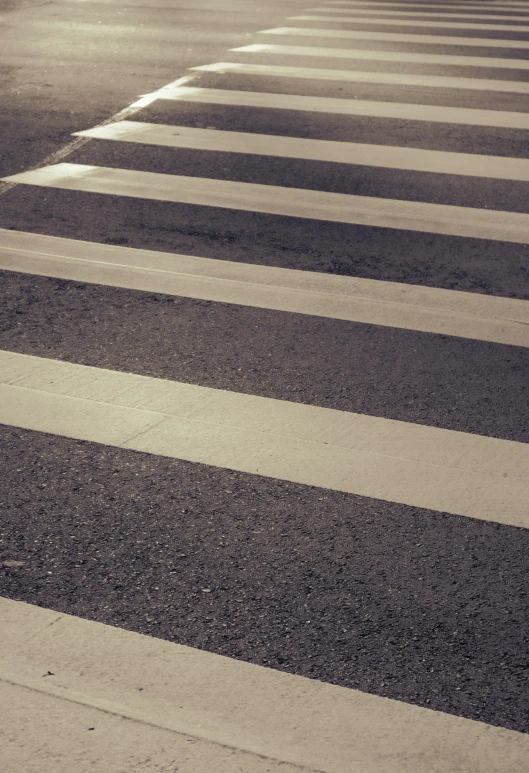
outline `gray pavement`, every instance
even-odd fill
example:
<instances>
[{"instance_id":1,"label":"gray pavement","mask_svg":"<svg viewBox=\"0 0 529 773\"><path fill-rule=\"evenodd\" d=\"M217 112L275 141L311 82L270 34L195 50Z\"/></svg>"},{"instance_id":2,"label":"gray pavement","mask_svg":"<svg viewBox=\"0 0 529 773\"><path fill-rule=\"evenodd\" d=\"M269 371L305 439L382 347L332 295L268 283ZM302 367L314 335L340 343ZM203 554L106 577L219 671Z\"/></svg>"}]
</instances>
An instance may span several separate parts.
<instances>
[{"instance_id":1,"label":"gray pavement","mask_svg":"<svg viewBox=\"0 0 529 773\"><path fill-rule=\"evenodd\" d=\"M466 517L34 431L6 424L0 428L5 457L0 496L0 595L269 668L528 734L527 710L527 530ZM528 182L496 179L465 176L211 150L172 148L70 136L116 116L139 98L189 74L196 88L342 99L529 114L529 94L354 83L305 78L188 72L187 67L223 62L417 74L527 82L529 70L494 67L494 59L527 60L527 33L495 31L399 27L399 33L513 40L513 48L321 38L318 29L395 32L391 25L357 25L336 15L336 23L287 20L310 6L307 2L162 2L154 4L57 0L47 4L13 2L0 10L0 27L7 42L0 55L5 74L0 178L57 162L274 186L526 214ZM529 364L526 347L133 290L10 271L1 272L0 349L30 355L490 437L526 444ZM529 244L411 230L344 223L215 207L8 182L0 196L0 228L135 248L529 300ZM244 107L159 98L130 116L138 122L523 159L527 156L527 130L260 107ZM390 61L390 53L490 58L490 67ZM229 51L252 43L307 47L306 55ZM312 56L312 48L323 47L375 52L370 60ZM259 33L275 27L313 27L314 37ZM350 9L367 17L374 2ZM526 11L501 7L502 16Z\"/></svg>"}]
</instances>

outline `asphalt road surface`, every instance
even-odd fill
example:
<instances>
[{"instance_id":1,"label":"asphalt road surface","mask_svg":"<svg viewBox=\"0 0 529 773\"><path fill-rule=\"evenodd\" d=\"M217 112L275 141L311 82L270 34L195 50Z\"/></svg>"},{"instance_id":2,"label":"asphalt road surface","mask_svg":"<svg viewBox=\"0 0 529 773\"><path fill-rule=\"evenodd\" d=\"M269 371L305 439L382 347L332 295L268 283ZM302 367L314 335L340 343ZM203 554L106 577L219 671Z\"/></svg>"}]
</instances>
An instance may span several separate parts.
<instances>
[{"instance_id":1,"label":"asphalt road surface","mask_svg":"<svg viewBox=\"0 0 529 773\"><path fill-rule=\"evenodd\" d=\"M261 0L121 2L117 0L0 2L2 96L0 166L2 438L0 593L4 597L292 674L524 734L528 734L529 379L529 3L353 3ZM506 761L504 773L523 770ZM394 758L384 770L401 771Z\"/></svg>"}]
</instances>

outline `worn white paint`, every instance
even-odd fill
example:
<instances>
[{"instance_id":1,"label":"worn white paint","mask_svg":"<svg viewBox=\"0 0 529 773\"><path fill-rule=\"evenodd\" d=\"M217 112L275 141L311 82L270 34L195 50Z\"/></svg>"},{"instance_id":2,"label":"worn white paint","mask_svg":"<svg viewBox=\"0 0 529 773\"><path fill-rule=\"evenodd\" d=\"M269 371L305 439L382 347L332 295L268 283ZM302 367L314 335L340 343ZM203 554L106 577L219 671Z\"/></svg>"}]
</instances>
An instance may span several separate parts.
<instances>
[{"instance_id":1,"label":"worn white paint","mask_svg":"<svg viewBox=\"0 0 529 773\"><path fill-rule=\"evenodd\" d=\"M409 19L404 20L400 19L387 19L373 18L362 16L341 17L305 14L296 16L288 17L288 20L304 21L335 22L350 24L364 24L373 25L415 27L463 29L495 32L499 31L516 33L529 32L529 26L464 22L435 20L436 21L425 21Z\"/></svg>"},{"instance_id":2,"label":"worn white paint","mask_svg":"<svg viewBox=\"0 0 529 773\"><path fill-rule=\"evenodd\" d=\"M528 6L527 2L510 2L506 3L496 2L492 2L484 4L475 2L463 4L448 3L414 2L398 3L400 2L380 2L377 0L372 0L369 2L359 2L356 0L329 0L326 5L333 6L364 6L366 5L378 7L403 8L436 8L450 10L497 10L506 12L512 9L514 14L522 10L527 10Z\"/></svg>"},{"instance_id":3,"label":"worn white paint","mask_svg":"<svg viewBox=\"0 0 529 773\"><path fill-rule=\"evenodd\" d=\"M2 757L5 773L33 770L37 759L39 773L67 773L80 769L116 773L138 769L145 773L175 770L176 759L179 773L352 773L409 773L475 771L482 773L525 773L529 749L529 736L513 731L293 675L7 599L0 599L1 690L4 704Z\"/></svg>"},{"instance_id":4,"label":"worn white paint","mask_svg":"<svg viewBox=\"0 0 529 773\"><path fill-rule=\"evenodd\" d=\"M322 97L303 96L297 95L189 87L182 87L172 90L166 90L163 95L164 99L210 104L317 112L353 116L364 116L481 126L487 126L525 130L529 128L529 113L514 112L404 103Z\"/></svg>"},{"instance_id":5,"label":"worn white paint","mask_svg":"<svg viewBox=\"0 0 529 773\"><path fill-rule=\"evenodd\" d=\"M199 299L420 331L519 346L529 347L529 302L520 300L374 280L265 266L122 247L0 229L0 269Z\"/></svg>"},{"instance_id":6,"label":"worn white paint","mask_svg":"<svg viewBox=\"0 0 529 773\"><path fill-rule=\"evenodd\" d=\"M483 67L495 69L504 69L525 70L529 69L529 60L512 58L503 58L426 54L377 50L285 45L265 44L252 44L236 48L230 50L237 52L277 55L293 55L305 57L314 57L330 59L344 59L371 60L379 62L398 62L414 64L437 64L445 66L472 67Z\"/></svg>"},{"instance_id":7,"label":"worn white paint","mask_svg":"<svg viewBox=\"0 0 529 773\"><path fill-rule=\"evenodd\" d=\"M106 370L8 352L0 352L0 422L8 425L280 479L529 529L529 478L529 445L409 423Z\"/></svg>"},{"instance_id":8,"label":"worn white paint","mask_svg":"<svg viewBox=\"0 0 529 773\"><path fill-rule=\"evenodd\" d=\"M444 11L431 12L417 9L412 11L385 9L375 9L370 6L369 8L360 7L356 9L351 7L338 8L328 7L320 7L305 9L311 13L315 12L322 13L333 13L336 20L340 20L342 14L353 13L361 15L367 13L371 16L397 17L432 17L436 19L467 19L503 21L512 21L514 24L519 21L529 21L529 16L525 15L514 15L508 14L504 15L498 14L467 13L451 13ZM377 5L388 5L383 3L377 3ZM429 3L421 7L429 7ZM494 6L487 6L489 9ZM473 6L465 6L468 8Z\"/></svg>"},{"instance_id":9,"label":"worn white paint","mask_svg":"<svg viewBox=\"0 0 529 773\"><path fill-rule=\"evenodd\" d=\"M415 231L525 244L529 244L529 214L472 208L403 200L379 198L249 183L135 171L134 170L63 163L6 178L12 182L88 192L222 208L367 226Z\"/></svg>"},{"instance_id":10,"label":"worn white paint","mask_svg":"<svg viewBox=\"0 0 529 773\"><path fill-rule=\"evenodd\" d=\"M367 83L383 85L412 86L427 88L436 88L459 89L511 93L529 94L529 82L498 80L478 78L453 77L418 74L345 70L338 70L326 68L320 69L314 68L256 64L219 62L212 64L193 67L189 69L202 72L231 73L254 76L275 77L282 77L356 83Z\"/></svg>"},{"instance_id":11,"label":"worn white paint","mask_svg":"<svg viewBox=\"0 0 529 773\"><path fill-rule=\"evenodd\" d=\"M309 139L294 137L228 131L130 121L120 121L113 124L78 132L80 136L166 147L205 150L300 159L434 173L529 182L529 159L514 158L467 153L458 153L407 147L378 145Z\"/></svg>"},{"instance_id":12,"label":"worn white paint","mask_svg":"<svg viewBox=\"0 0 529 773\"><path fill-rule=\"evenodd\" d=\"M304 27L280 27L260 31L260 34L265 34L290 37L301 36L317 38L323 38L396 42L410 44L444 45L461 47L474 46L485 48L529 49L529 40L508 40L493 38L455 37L436 35L374 32L330 29L323 29Z\"/></svg>"}]
</instances>

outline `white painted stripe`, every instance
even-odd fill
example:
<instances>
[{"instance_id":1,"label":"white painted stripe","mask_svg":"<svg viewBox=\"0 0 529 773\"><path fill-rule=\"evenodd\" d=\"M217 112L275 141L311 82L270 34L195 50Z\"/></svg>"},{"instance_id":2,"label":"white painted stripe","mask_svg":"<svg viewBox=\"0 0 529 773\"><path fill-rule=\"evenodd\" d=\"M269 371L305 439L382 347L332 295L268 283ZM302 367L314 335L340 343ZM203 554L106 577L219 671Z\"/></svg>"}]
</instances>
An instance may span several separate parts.
<instances>
[{"instance_id":1,"label":"white painted stripe","mask_svg":"<svg viewBox=\"0 0 529 773\"><path fill-rule=\"evenodd\" d=\"M144 172L123 169L63 163L12 176L4 179L14 182L63 189L222 208L367 226L441 234L525 244L529 244L529 214L480 209L411 201L360 196L294 188Z\"/></svg>"},{"instance_id":2,"label":"white painted stripe","mask_svg":"<svg viewBox=\"0 0 529 773\"><path fill-rule=\"evenodd\" d=\"M529 20L529 16L525 15L520 16L491 14L471 13L449 13L442 11L432 12L419 10L409 11L384 9L362 8L355 9L350 8L315 7L306 10L309 12L328 13L336 14L335 19L340 20L340 14L352 13L376 15L390 17L395 16L414 17L433 17L441 19L445 18L466 19L475 19L480 20L487 19L499 21L525 21Z\"/></svg>"},{"instance_id":3,"label":"white painted stripe","mask_svg":"<svg viewBox=\"0 0 529 773\"><path fill-rule=\"evenodd\" d=\"M91 283L309 315L447 335L525 347L529 347L529 302L520 300L374 280L226 261L100 244L0 229L0 269Z\"/></svg>"},{"instance_id":4,"label":"white painted stripe","mask_svg":"<svg viewBox=\"0 0 529 773\"><path fill-rule=\"evenodd\" d=\"M529 26L516 25L488 24L461 22L443 21L439 20L431 21L373 18L356 16L352 17L339 17L316 15L300 15L288 17L288 20L305 21L337 22L351 24L361 24L391 26L461 29L494 31L505 31L517 33L529 32Z\"/></svg>"},{"instance_id":5,"label":"white painted stripe","mask_svg":"<svg viewBox=\"0 0 529 773\"><path fill-rule=\"evenodd\" d=\"M9 425L204 464L485 520L529 528L529 478L529 444L520 443L318 407L219 390L7 352L0 352L0 422Z\"/></svg>"},{"instance_id":6,"label":"white painted stripe","mask_svg":"<svg viewBox=\"0 0 529 773\"><path fill-rule=\"evenodd\" d=\"M29 770L45 749L52 749L50 757L63 763L61 770L79 770L78 761L91 762L95 750L103 750L104 770L113 773L128 771L173 771L176 758L180 773L233 773L237 770L247 773L353 773L409 773L475 771L482 773L523 773L529 753L529 736L524 734L370 694L282 672L7 599L0 599L0 638L2 691L12 696L3 717L3 753L13 754L12 772ZM90 710L96 714L97 722L85 721ZM96 726L96 744L86 728ZM41 678L50 671L54 677ZM115 727L119 718L128 718ZM90 770L101 771L99 764Z\"/></svg>"},{"instance_id":7,"label":"white painted stripe","mask_svg":"<svg viewBox=\"0 0 529 773\"><path fill-rule=\"evenodd\" d=\"M79 132L76 135L102 139L138 143L165 147L184 148L312 160L426 172L529 182L529 159L427 150L418 148L307 139L296 137L237 132L130 121L121 121L116 123Z\"/></svg>"},{"instance_id":8,"label":"white painted stripe","mask_svg":"<svg viewBox=\"0 0 529 773\"><path fill-rule=\"evenodd\" d=\"M493 38L453 37L437 35L389 33L346 30L326 29L303 27L279 27L274 29L262 30L259 34L265 34L290 37L301 36L317 38L335 38L357 40L396 42L411 44L444 45L463 47L474 46L492 48L529 49L529 40L508 40Z\"/></svg>"},{"instance_id":9,"label":"white painted stripe","mask_svg":"<svg viewBox=\"0 0 529 773\"><path fill-rule=\"evenodd\" d=\"M263 92L252 92L216 89L205 89L190 87L181 87L172 90L166 89L160 98L202 103L252 107L260 107L268 109L284 109L358 116L366 116L448 123L519 129L529 129L529 113L523 113L450 107L387 102L278 94Z\"/></svg>"},{"instance_id":10,"label":"white painted stripe","mask_svg":"<svg viewBox=\"0 0 529 773\"><path fill-rule=\"evenodd\" d=\"M529 94L529 82L499 80L395 73L362 71L307 68L254 64L231 63L222 62L189 68L195 71L283 77L344 82L386 84L405 86L434 87L510 93Z\"/></svg>"},{"instance_id":11,"label":"white painted stripe","mask_svg":"<svg viewBox=\"0 0 529 773\"><path fill-rule=\"evenodd\" d=\"M294 55L306 57L317 57L330 59L337 58L344 59L373 60L379 62L400 62L416 64L437 64L445 66L476 67L523 70L529 70L529 60L521 59L424 54L376 50L350 49L323 47L280 45L268 44L253 44L239 47L230 50L238 52L279 55Z\"/></svg>"},{"instance_id":12,"label":"white painted stripe","mask_svg":"<svg viewBox=\"0 0 529 773\"><path fill-rule=\"evenodd\" d=\"M528 10L529 6L526 2L514 3L501 3L497 2L491 3L473 3L458 4L454 3L410 2L403 3L397 2L378 2L378 0L370 0L370 2L360 2L354 1L348 2L345 0L331 0L325 4L332 6L367 6L398 8L440 8L450 10L454 9L469 10L488 10L509 11L512 7L513 13L519 10Z\"/></svg>"}]
</instances>

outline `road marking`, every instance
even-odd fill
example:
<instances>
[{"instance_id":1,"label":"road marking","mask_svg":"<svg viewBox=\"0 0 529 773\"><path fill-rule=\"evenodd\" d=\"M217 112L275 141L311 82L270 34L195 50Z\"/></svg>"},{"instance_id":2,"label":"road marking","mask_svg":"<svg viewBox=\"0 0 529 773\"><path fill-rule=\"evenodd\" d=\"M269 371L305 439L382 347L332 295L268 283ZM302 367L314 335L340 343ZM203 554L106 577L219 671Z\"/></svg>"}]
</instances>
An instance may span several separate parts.
<instances>
[{"instance_id":1,"label":"road marking","mask_svg":"<svg viewBox=\"0 0 529 773\"><path fill-rule=\"evenodd\" d=\"M299 15L288 17L288 20L305 21L335 22L351 24L362 24L392 26L463 29L475 30L498 31L505 31L518 33L529 32L529 26L513 25L471 23L463 22L439 21L441 20L430 21L391 19L384 19L364 17L357 16L353 17L339 17L316 15Z\"/></svg>"},{"instance_id":2,"label":"road marking","mask_svg":"<svg viewBox=\"0 0 529 773\"><path fill-rule=\"evenodd\" d=\"M339 114L353 116L365 116L469 125L521 129L529 129L529 113L524 113L428 105L320 97L302 96L297 95L187 87L182 87L171 90L165 90L160 98L171 100L180 100L199 103L249 107L254 108L280 109Z\"/></svg>"},{"instance_id":3,"label":"road marking","mask_svg":"<svg viewBox=\"0 0 529 773\"><path fill-rule=\"evenodd\" d=\"M521 300L375 280L318 273L122 247L0 229L0 269L90 283L308 315L467 338L529 348L529 302Z\"/></svg>"},{"instance_id":4,"label":"road marking","mask_svg":"<svg viewBox=\"0 0 529 773\"><path fill-rule=\"evenodd\" d=\"M221 62L213 64L192 67L191 70L205 72L232 73L248 75L258 75L276 77L282 77L360 83L390 84L401 86L440 87L440 88L490 91L529 94L529 86L528 82L455 77L362 71L323 69L253 64L231 63Z\"/></svg>"},{"instance_id":5,"label":"road marking","mask_svg":"<svg viewBox=\"0 0 529 773\"><path fill-rule=\"evenodd\" d=\"M183 148L260 155L407 170L413 171L529 182L529 159L430 150L417 148L309 139L294 137L227 131L131 121L120 121L113 124L77 132L77 135L101 139L177 148Z\"/></svg>"},{"instance_id":6,"label":"road marking","mask_svg":"<svg viewBox=\"0 0 529 773\"><path fill-rule=\"evenodd\" d=\"M104 120L100 125L101 126L130 117L145 108L158 99L159 89L158 91L148 94L142 96L132 104L110 117ZM57 163L80 149L88 140L82 138L78 138L59 149L54 151L32 168L38 168L38 166L44 166ZM186 75L168 84L161 88L173 88L193 80L197 76L191 75ZM0 196L4 195L12 188L15 183L0 183Z\"/></svg>"},{"instance_id":7,"label":"road marking","mask_svg":"<svg viewBox=\"0 0 529 773\"><path fill-rule=\"evenodd\" d=\"M513 14L521 10L527 10L527 2L522 2L516 3L512 2L508 3L502 3L498 2L482 4L483 3L468 3L464 4L442 3L407 2L404 4L397 2L380 2L377 0L371 0L369 3L363 2L341 0L330 0L326 5L335 6L365 6L386 7L403 9L403 7L418 8L439 8L453 10L461 9L466 11L471 10L496 10L505 12L512 10ZM421 12L415 11L419 14Z\"/></svg>"},{"instance_id":8,"label":"road marking","mask_svg":"<svg viewBox=\"0 0 529 773\"><path fill-rule=\"evenodd\" d=\"M1 672L4 693L9 689L27 720L15 734L19 712L6 712L2 722L5 729L4 749L19 761L28 746L42 757L42 749L59 743L63 736L81 752L76 755L68 745L60 759L74 771L77 759L92 759L94 743L78 715L81 707L97 711L96 747L110 737L113 741L105 755L108 773L130 770L132 750L139 748L143 753L137 769L147 770L144 761L159 762L160 746L172 751L173 764L148 765L150 770L174 770L174 755L183 763L182 771L235 771L302 773L351 773L354 769L370 773L452 773L463 770L484 773L523 773L529 753L529 736L514 731L256 665L4 598L0 600L0 650L4 653ZM49 713L60 718L44 736L38 731ZM112 723L122 716L129 720L116 731ZM54 701L60 702L61 710L50 712L40 706L54 706ZM226 751L239 751L227 761ZM13 765L12 770L25 770L25 765ZM181 751L180 734L188 746ZM197 746L201 754L193 758ZM207 754L206 743L213 745Z\"/></svg>"},{"instance_id":9,"label":"road marking","mask_svg":"<svg viewBox=\"0 0 529 773\"><path fill-rule=\"evenodd\" d=\"M336 38L358 40L381 41L432 45L430 44L455 46L460 47L477 46L485 48L529 49L529 40L508 40L492 38L454 37L436 35L389 33L347 30L323 29L304 27L279 27L273 29L261 30L260 34L284 36L303 36L317 38Z\"/></svg>"},{"instance_id":10,"label":"road marking","mask_svg":"<svg viewBox=\"0 0 529 773\"><path fill-rule=\"evenodd\" d=\"M351 59L412 63L429 64L438 64L446 66L479 67L486 67L492 69L506 69L525 70L529 69L529 60L463 56L424 54L401 52L355 49L341 49L326 47L299 46L266 44L250 44L250 45L234 48L230 51L239 52L280 55L294 55L308 57L340 58Z\"/></svg>"},{"instance_id":11,"label":"road marking","mask_svg":"<svg viewBox=\"0 0 529 773\"><path fill-rule=\"evenodd\" d=\"M453 206L413 201L369 197L277 186L145 172L124 169L63 163L10 177L4 179L18 183L104 194L213 207L375 227L443 234L524 244L529 244L529 214Z\"/></svg>"},{"instance_id":12,"label":"road marking","mask_svg":"<svg viewBox=\"0 0 529 773\"><path fill-rule=\"evenodd\" d=\"M338 14L332 19L341 20L340 14L352 13L384 16L425 17L433 17L440 19L444 18L467 19L476 19L480 20L484 19L515 22L529 20L529 16L525 15L520 16L491 14L484 14L435 12L430 12L419 10L410 11L383 9L365 8L344 8L317 7L315 8L305 9L310 12L327 13ZM516 26L509 29L516 29ZM288 17L291 18L300 18L298 17Z\"/></svg>"},{"instance_id":13,"label":"road marking","mask_svg":"<svg viewBox=\"0 0 529 773\"><path fill-rule=\"evenodd\" d=\"M529 528L529 479L529 444L486 437L364 415L95 368L9 352L0 352L0 422L13 426L299 483L478 519Z\"/></svg>"}]
</instances>

